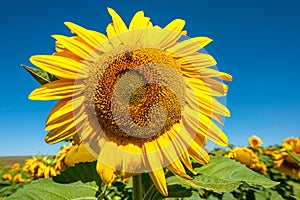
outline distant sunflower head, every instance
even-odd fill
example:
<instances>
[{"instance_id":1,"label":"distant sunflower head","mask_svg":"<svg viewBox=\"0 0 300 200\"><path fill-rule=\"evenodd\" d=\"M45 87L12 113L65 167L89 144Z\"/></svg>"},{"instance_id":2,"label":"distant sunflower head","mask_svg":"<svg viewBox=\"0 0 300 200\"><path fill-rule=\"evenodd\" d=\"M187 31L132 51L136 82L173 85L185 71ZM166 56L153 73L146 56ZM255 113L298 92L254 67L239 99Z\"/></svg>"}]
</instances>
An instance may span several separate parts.
<instances>
[{"instance_id":1,"label":"distant sunflower head","mask_svg":"<svg viewBox=\"0 0 300 200\"><path fill-rule=\"evenodd\" d=\"M166 183L163 168L167 167L174 173L184 177L188 177L183 164L194 173L190 159L191 158L202 164L209 163L209 158L204 146L208 139L220 145L227 145L227 138L220 128L223 124L223 116L230 116L229 110L215 98L224 97L227 93L228 88L221 80L231 80L231 76L215 69L216 62L213 57L204 52L203 47L212 41L206 37L200 37L188 38L183 28L185 24L184 20L176 19L163 28L152 24L149 17L145 17L143 11L137 12L133 17L128 27L114 10L109 8L108 11L112 18L112 23L108 24L105 35L95 31L89 30L70 22L64 23L76 35L69 37L58 35L53 36L56 40L56 52L51 55L41 55L33 56L29 59L33 64L54 75L59 79L41 86L32 92L28 98L38 100L59 100L50 113L46 123L46 130L50 130L45 140L49 143L55 143L73 137L79 143L84 143L85 147L97 158L97 170L104 183L110 184L116 179L118 174L128 177L147 170L154 183L162 194L167 195Z\"/></svg>"},{"instance_id":2,"label":"distant sunflower head","mask_svg":"<svg viewBox=\"0 0 300 200\"><path fill-rule=\"evenodd\" d=\"M256 171L262 173L266 174L267 172L267 168L265 164L261 162L260 162L258 157L254 152L254 151L246 147L238 147L234 149L229 151L230 152L226 155L225 156L229 158L231 158L239 162Z\"/></svg>"},{"instance_id":3,"label":"distant sunflower head","mask_svg":"<svg viewBox=\"0 0 300 200\"><path fill-rule=\"evenodd\" d=\"M253 147L253 148L261 146L262 142L260 138L254 135L250 137L248 141L251 147Z\"/></svg>"}]
</instances>

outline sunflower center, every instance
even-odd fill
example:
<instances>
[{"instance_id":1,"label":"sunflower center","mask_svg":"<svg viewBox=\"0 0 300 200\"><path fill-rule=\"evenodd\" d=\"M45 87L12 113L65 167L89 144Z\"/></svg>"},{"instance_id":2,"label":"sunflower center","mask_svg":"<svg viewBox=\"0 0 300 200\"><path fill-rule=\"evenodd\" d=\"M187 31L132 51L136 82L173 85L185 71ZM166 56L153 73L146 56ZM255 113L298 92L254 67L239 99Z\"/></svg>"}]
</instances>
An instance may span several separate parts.
<instances>
[{"instance_id":1,"label":"sunflower center","mask_svg":"<svg viewBox=\"0 0 300 200\"><path fill-rule=\"evenodd\" d=\"M102 75L98 80L94 94L94 106L97 119L101 127L108 138L119 143L134 142L138 144L154 139L168 131L174 124L179 122L181 118L181 110L183 109L184 93L182 90L183 81L180 75L179 69L174 58L169 55L164 51L159 49L145 48L127 51L129 50L124 51L116 56L108 65L104 70L100 70Z\"/></svg>"}]
</instances>

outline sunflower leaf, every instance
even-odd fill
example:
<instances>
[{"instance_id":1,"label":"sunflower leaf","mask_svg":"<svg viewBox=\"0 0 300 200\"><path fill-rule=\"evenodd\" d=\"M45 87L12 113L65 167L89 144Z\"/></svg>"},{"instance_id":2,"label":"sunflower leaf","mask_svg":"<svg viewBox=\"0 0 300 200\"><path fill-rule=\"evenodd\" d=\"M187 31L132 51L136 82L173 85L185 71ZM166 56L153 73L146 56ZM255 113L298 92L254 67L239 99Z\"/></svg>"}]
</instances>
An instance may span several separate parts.
<instances>
[{"instance_id":1,"label":"sunflower leaf","mask_svg":"<svg viewBox=\"0 0 300 200\"><path fill-rule=\"evenodd\" d=\"M41 69L31 67L23 65L21 65L36 81L42 85L48 83L52 82L56 80L58 80L55 76Z\"/></svg>"},{"instance_id":2,"label":"sunflower leaf","mask_svg":"<svg viewBox=\"0 0 300 200\"><path fill-rule=\"evenodd\" d=\"M68 168L59 175L55 177L53 177L53 180L58 183L72 183L80 180L81 181L84 183L86 182L90 182L95 181L100 188L102 182L96 170L96 162L86 162L84 163L79 163L74 165L76 166L70 167Z\"/></svg>"},{"instance_id":3,"label":"sunflower leaf","mask_svg":"<svg viewBox=\"0 0 300 200\"><path fill-rule=\"evenodd\" d=\"M98 187L95 182L85 183L80 182L80 181L72 183L66 184L62 184L56 183L50 178L45 179L41 179L34 181L20 189L17 192L6 198L8 200L20 199L24 200L31 199L37 199L50 200L55 199L59 200L72 199L98 199L95 197L98 190Z\"/></svg>"},{"instance_id":4,"label":"sunflower leaf","mask_svg":"<svg viewBox=\"0 0 300 200\"><path fill-rule=\"evenodd\" d=\"M211 161L208 165L200 167L195 169L198 173L198 175L194 176L192 180L190 180L177 176L178 180L180 180L184 185L188 185L196 189L203 188L207 190L211 190L217 193L227 192L231 192L243 183L245 183L251 186L261 186L265 188L269 188L274 186L279 183L272 181L257 173L249 169L245 166L233 160L223 157L211 157Z\"/></svg>"}]
</instances>

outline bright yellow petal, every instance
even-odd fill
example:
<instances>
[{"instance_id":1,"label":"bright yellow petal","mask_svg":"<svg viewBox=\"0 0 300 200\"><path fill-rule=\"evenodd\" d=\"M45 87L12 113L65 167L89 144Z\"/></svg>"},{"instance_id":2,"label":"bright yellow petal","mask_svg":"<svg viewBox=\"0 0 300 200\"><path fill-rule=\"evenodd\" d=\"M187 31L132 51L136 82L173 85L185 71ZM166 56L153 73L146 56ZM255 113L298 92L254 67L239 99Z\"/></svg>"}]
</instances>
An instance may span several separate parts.
<instances>
[{"instance_id":1,"label":"bright yellow petal","mask_svg":"<svg viewBox=\"0 0 300 200\"><path fill-rule=\"evenodd\" d=\"M144 161L144 165L149 168L148 169L149 171L156 170L162 168L163 162L164 162L164 158L160 149L159 145L158 145L156 140L155 140L148 142L144 143L143 147L143 151L146 156L145 160Z\"/></svg>"},{"instance_id":2,"label":"bright yellow petal","mask_svg":"<svg viewBox=\"0 0 300 200\"><path fill-rule=\"evenodd\" d=\"M163 28L166 29L178 32L182 33L181 32L182 30L185 25L185 21L181 19L176 19L174 20L168 24L168 25Z\"/></svg>"},{"instance_id":3,"label":"bright yellow petal","mask_svg":"<svg viewBox=\"0 0 300 200\"><path fill-rule=\"evenodd\" d=\"M228 90L228 86L218 80L215 80L211 78L206 78L200 79L195 78L185 77L185 81L186 80L188 84L187 87L192 88L194 89L191 89L200 95L213 96L224 96L227 94Z\"/></svg>"},{"instance_id":4,"label":"bright yellow petal","mask_svg":"<svg viewBox=\"0 0 300 200\"><path fill-rule=\"evenodd\" d=\"M76 34L81 38L88 44L93 47L96 47L103 42L107 40L107 37L104 35L96 31L88 30L78 25L71 22L65 22L65 25L70 29L72 33Z\"/></svg>"},{"instance_id":5,"label":"bright yellow petal","mask_svg":"<svg viewBox=\"0 0 300 200\"><path fill-rule=\"evenodd\" d=\"M178 59L177 62L181 65L181 69L184 71L194 71L199 68L215 66L217 63L216 61L211 55L202 53L195 53L194 55L190 55L183 58Z\"/></svg>"},{"instance_id":6,"label":"bright yellow petal","mask_svg":"<svg viewBox=\"0 0 300 200\"><path fill-rule=\"evenodd\" d=\"M100 176L103 183L110 186L116 179L117 177L115 174L115 169L108 166L103 163L98 159L97 166L96 164L96 169L99 175Z\"/></svg>"},{"instance_id":7,"label":"bright yellow petal","mask_svg":"<svg viewBox=\"0 0 300 200\"><path fill-rule=\"evenodd\" d=\"M77 163L84 162L92 162L96 160L97 160L97 158L89 152L88 148L84 147L86 146L82 144L78 146L75 146L68 151L64 160L64 163L68 166L73 166Z\"/></svg>"},{"instance_id":8,"label":"bright yellow petal","mask_svg":"<svg viewBox=\"0 0 300 200\"><path fill-rule=\"evenodd\" d=\"M73 113L68 113L66 114L61 116L56 119L51 121L46 124L45 132L46 131L51 130L57 128L74 121L73 118Z\"/></svg>"},{"instance_id":9,"label":"bright yellow petal","mask_svg":"<svg viewBox=\"0 0 300 200\"><path fill-rule=\"evenodd\" d=\"M191 172L195 175L198 173L195 171L194 170L192 166L192 165L188 152L185 152L180 158L180 159L190 172Z\"/></svg>"},{"instance_id":10,"label":"bright yellow petal","mask_svg":"<svg viewBox=\"0 0 300 200\"><path fill-rule=\"evenodd\" d=\"M108 7L108 11L112 18L113 24L113 28L114 26L115 31L117 34L120 33L124 32L128 30L126 25L122 19L113 9L109 8Z\"/></svg>"},{"instance_id":11,"label":"bright yellow petal","mask_svg":"<svg viewBox=\"0 0 300 200\"><path fill-rule=\"evenodd\" d=\"M143 28L148 27L148 26L150 19L150 18L144 16L144 12L142 11L138 11L134 16L131 21L129 26L129 30L131 30L139 28Z\"/></svg>"},{"instance_id":12,"label":"bright yellow petal","mask_svg":"<svg viewBox=\"0 0 300 200\"><path fill-rule=\"evenodd\" d=\"M205 165L209 163L210 162L210 158L206 151L203 148L198 151L196 151L192 148L188 150L189 154L192 158L193 159L200 164Z\"/></svg>"},{"instance_id":13,"label":"bright yellow petal","mask_svg":"<svg viewBox=\"0 0 300 200\"><path fill-rule=\"evenodd\" d=\"M121 167L123 172L131 173L138 172L142 172L143 157L142 150L141 148L133 144L129 144L125 145L120 145L119 148L120 148L119 153L122 154L123 154L123 158L121 162L122 163L122 167Z\"/></svg>"},{"instance_id":14,"label":"bright yellow petal","mask_svg":"<svg viewBox=\"0 0 300 200\"><path fill-rule=\"evenodd\" d=\"M76 134L76 128L74 123L72 122L69 123L57 128L50 131L45 138L45 141L49 144L53 144L67 139Z\"/></svg>"},{"instance_id":15,"label":"bright yellow petal","mask_svg":"<svg viewBox=\"0 0 300 200\"><path fill-rule=\"evenodd\" d=\"M212 41L210 38L204 37L197 37L189 39L188 39L178 43L176 45L169 49L167 50L174 53L181 57L185 57L189 55L191 55L196 52L203 48L204 46Z\"/></svg>"},{"instance_id":16,"label":"bright yellow petal","mask_svg":"<svg viewBox=\"0 0 300 200\"><path fill-rule=\"evenodd\" d=\"M53 121L54 120L56 120L69 113L73 113L73 111L77 109L80 105L81 106L84 100L84 98L82 95L81 97L75 98L68 98L60 100L52 109L47 118L46 123L47 124Z\"/></svg>"},{"instance_id":17,"label":"bright yellow petal","mask_svg":"<svg viewBox=\"0 0 300 200\"><path fill-rule=\"evenodd\" d=\"M180 160L178 159L174 161L167 166L172 172L182 177L189 179L190 179L192 178L188 175L187 175L185 170Z\"/></svg>"},{"instance_id":18,"label":"bright yellow petal","mask_svg":"<svg viewBox=\"0 0 300 200\"><path fill-rule=\"evenodd\" d=\"M74 87L74 83L73 81L61 80L57 80L43 85L36 89L29 95L29 99L34 100L55 100L67 98L71 97L76 94L78 94L81 90L82 88L79 86Z\"/></svg>"},{"instance_id":19,"label":"bright yellow petal","mask_svg":"<svg viewBox=\"0 0 300 200\"><path fill-rule=\"evenodd\" d=\"M113 23L109 23L106 28L107 36L110 38L116 35L117 35L117 34L113 25Z\"/></svg>"},{"instance_id":20,"label":"bright yellow petal","mask_svg":"<svg viewBox=\"0 0 300 200\"><path fill-rule=\"evenodd\" d=\"M36 55L38 56L34 56L30 57L30 61L35 65L44 70L54 75L59 78L71 79L75 79L77 78L79 72L81 77L86 77L87 75L86 71L83 67L80 71L80 69L84 65L72 59L64 57L53 55Z\"/></svg>"},{"instance_id":21,"label":"bright yellow petal","mask_svg":"<svg viewBox=\"0 0 300 200\"><path fill-rule=\"evenodd\" d=\"M168 196L168 192L166 182L164 171L163 169L159 169L154 171L149 172L149 174L154 184L160 193L165 196Z\"/></svg>"},{"instance_id":22,"label":"bright yellow petal","mask_svg":"<svg viewBox=\"0 0 300 200\"><path fill-rule=\"evenodd\" d=\"M75 54L77 56L83 59L83 60L94 61L97 57L93 51L93 48L88 46L87 44L79 41L71 37L67 37L62 35L52 35L53 39L54 38L60 43L67 49L71 52Z\"/></svg>"},{"instance_id":23,"label":"bright yellow petal","mask_svg":"<svg viewBox=\"0 0 300 200\"><path fill-rule=\"evenodd\" d=\"M206 115L209 117L213 117L214 114L218 114L229 117L230 115L230 111L226 107L213 97L212 97L208 95L200 94L203 92L201 91L196 91L194 88L193 92L189 92L191 91L189 90L187 90L188 96L188 101L193 108L198 109L202 109L200 110L208 113ZM196 100L197 100L197 102L193 102ZM193 95L189 94L192 93L192 94Z\"/></svg>"},{"instance_id":24,"label":"bright yellow petal","mask_svg":"<svg viewBox=\"0 0 300 200\"><path fill-rule=\"evenodd\" d=\"M212 121L212 119L207 117L207 116L200 114L197 115L196 111L194 111L191 109L184 109L189 113L184 115L183 122L187 127L194 127L191 129L198 130L198 134L199 133L206 137L210 140L220 145L221 146L226 146L228 145L228 141L227 137L223 131ZM196 117L199 116L199 118Z\"/></svg>"}]
</instances>

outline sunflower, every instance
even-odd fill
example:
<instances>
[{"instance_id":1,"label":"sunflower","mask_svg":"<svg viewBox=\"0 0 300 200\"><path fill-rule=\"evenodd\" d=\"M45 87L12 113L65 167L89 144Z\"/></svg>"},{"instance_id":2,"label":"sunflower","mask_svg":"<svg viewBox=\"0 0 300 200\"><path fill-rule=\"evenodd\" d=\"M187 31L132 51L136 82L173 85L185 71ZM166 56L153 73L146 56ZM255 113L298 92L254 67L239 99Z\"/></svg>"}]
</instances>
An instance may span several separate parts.
<instances>
[{"instance_id":1,"label":"sunflower","mask_svg":"<svg viewBox=\"0 0 300 200\"><path fill-rule=\"evenodd\" d=\"M16 174L13 178L12 181L13 182L18 183L22 183L26 182L26 179L23 178L21 173Z\"/></svg>"},{"instance_id":2,"label":"sunflower","mask_svg":"<svg viewBox=\"0 0 300 200\"><path fill-rule=\"evenodd\" d=\"M39 156L35 157L34 155L34 157L25 161L25 164L22 170L29 173L31 177L36 178L47 178L55 176L60 173L59 169L56 169L55 166L55 162L53 159L46 157L48 156L41 157L43 156Z\"/></svg>"},{"instance_id":3,"label":"sunflower","mask_svg":"<svg viewBox=\"0 0 300 200\"><path fill-rule=\"evenodd\" d=\"M237 148L229 151L229 153L224 156L235 160L258 172L265 174L267 173L267 168L265 164L259 161L259 159L257 155L250 149L246 147L239 147Z\"/></svg>"},{"instance_id":4,"label":"sunflower","mask_svg":"<svg viewBox=\"0 0 300 200\"><path fill-rule=\"evenodd\" d=\"M258 137L254 135L250 137L248 141L251 147L256 148L254 147L259 147L262 143L261 139Z\"/></svg>"},{"instance_id":5,"label":"sunflower","mask_svg":"<svg viewBox=\"0 0 300 200\"><path fill-rule=\"evenodd\" d=\"M292 153L297 157L300 158L300 138L286 138L282 143L282 148L278 151L273 151L271 155L273 158L273 165L275 169L278 169L278 171L286 175L290 176L294 176L298 178L300 178L300 167L287 151L288 150Z\"/></svg>"},{"instance_id":6,"label":"sunflower","mask_svg":"<svg viewBox=\"0 0 300 200\"><path fill-rule=\"evenodd\" d=\"M6 173L2 175L2 180L6 180L11 181L13 180L12 175L10 173Z\"/></svg>"},{"instance_id":7,"label":"sunflower","mask_svg":"<svg viewBox=\"0 0 300 200\"><path fill-rule=\"evenodd\" d=\"M10 172L16 172L20 170L21 168L19 163L14 163L12 167L9 171Z\"/></svg>"},{"instance_id":8,"label":"sunflower","mask_svg":"<svg viewBox=\"0 0 300 200\"><path fill-rule=\"evenodd\" d=\"M148 171L153 182L161 193L166 196L168 195L163 167L168 167L173 173L188 178L184 166L194 173L190 159L191 158L202 164L209 163L209 157L204 147L207 139L223 146L227 145L228 141L226 136L220 128L223 124L223 116L229 116L230 112L216 97L225 97L229 88L221 80L231 81L232 77L228 74L219 71L214 67L216 63L215 59L204 51L203 47L213 40L206 37L199 37L189 38L184 30L185 21L181 19L175 19L163 28L152 24L149 17L145 16L143 11L137 12L133 17L128 27L117 13L113 9L107 8L113 22L108 24L105 35L93 30L89 30L70 22L64 23L75 35L70 37L59 35L54 35L56 52L51 55L37 55L30 58L31 63L53 75L59 79L36 88L28 97L33 100L60 100L51 111L46 122L47 135L45 141L50 144L59 142L74 136L77 143L83 143L97 160L97 171L102 179L103 183L110 185L121 174L126 177Z\"/></svg>"}]
</instances>

